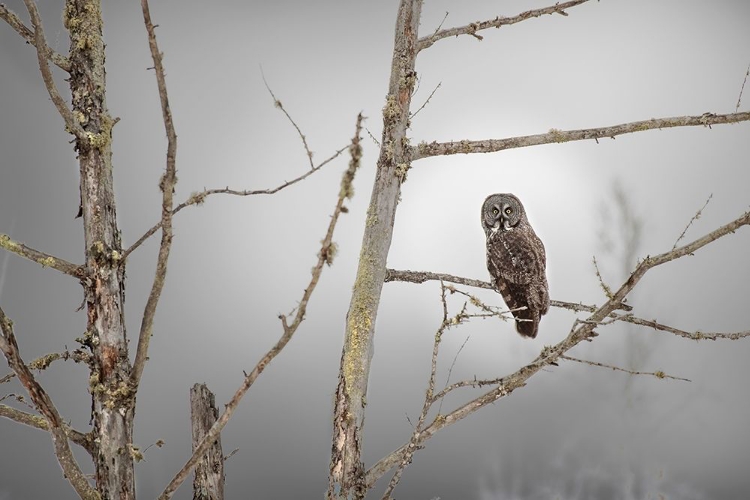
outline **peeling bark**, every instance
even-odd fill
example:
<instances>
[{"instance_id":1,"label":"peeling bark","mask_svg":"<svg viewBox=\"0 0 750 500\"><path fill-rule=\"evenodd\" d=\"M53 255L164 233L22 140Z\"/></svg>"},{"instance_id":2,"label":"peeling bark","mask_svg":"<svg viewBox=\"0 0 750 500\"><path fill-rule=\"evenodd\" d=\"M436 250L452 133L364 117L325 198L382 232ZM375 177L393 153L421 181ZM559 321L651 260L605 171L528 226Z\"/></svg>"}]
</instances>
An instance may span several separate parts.
<instances>
[{"instance_id":1,"label":"peeling bark","mask_svg":"<svg viewBox=\"0 0 750 500\"><path fill-rule=\"evenodd\" d=\"M84 226L86 279L84 283L87 311L87 330L83 341L92 351L90 386L95 440L99 444L95 459L97 489L103 498L135 499L132 447L132 434L135 397L129 385L130 365L123 314L124 294L124 268L119 265L122 249L116 216L112 169L111 132L113 121L107 110L105 95L105 56L102 35L101 5L99 0L66 0L63 21L70 34L70 83L73 116L84 132L76 138L75 146L79 159L81 204L80 211Z\"/></svg>"},{"instance_id":2,"label":"peeling bark","mask_svg":"<svg viewBox=\"0 0 750 500\"><path fill-rule=\"evenodd\" d=\"M224 460L220 434L212 445L197 464L194 471L193 494L193 500L224 500ZM214 394L210 391L205 384L195 384L190 391L191 416L192 428L192 447L194 451L218 418L219 412L216 406Z\"/></svg>"}]
</instances>

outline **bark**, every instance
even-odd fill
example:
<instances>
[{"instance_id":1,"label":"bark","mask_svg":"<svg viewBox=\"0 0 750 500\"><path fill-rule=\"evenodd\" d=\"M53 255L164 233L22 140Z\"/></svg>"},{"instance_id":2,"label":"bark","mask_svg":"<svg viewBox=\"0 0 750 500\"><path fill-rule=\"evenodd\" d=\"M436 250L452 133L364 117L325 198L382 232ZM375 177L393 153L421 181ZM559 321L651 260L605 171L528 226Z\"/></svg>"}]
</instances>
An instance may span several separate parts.
<instances>
[{"instance_id":1,"label":"bark","mask_svg":"<svg viewBox=\"0 0 750 500\"><path fill-rule=\"evenodd\" d=\"M220 434L212 445L197 464L194 472L195 476L193 484L193 500L224 500L224 460L221 443ZM219 414L214 397L205 384L195 384L190 391L191 416L192 428L192 447L194 451L200 442L209 431L217 419Z\"/></svg>"},{"instance_id":2,"label":"bark","mask_svg":"<svg viewBox=\"0 0 750 500\"><path fill-rule=\"evenodd\" d=\"M92 351L90 385L95 441L98 445L95 461L96 486L103 499L135 499L134 487L132 433L135 397L129 382L131 367L129 359L123 313L124 295L124 268L118 265L122 254L120 235L117 225L112 171L111 132L113 121L107 110L105 95L105 56L102 35L101 5L99 0L67 0L63 16L64 25L70 32L70 84L73 116L83 130L83 134L76 134L75 145L79 158L81 206L84 228L86 278L84 282L87 311L87 330L83 341Z\"/></svg>"},{"instance_id":3,"label":"bark","mask_svg":"<svg viewBox=\"0 0 750 500\"><path fill-rule=\"evenodd\" d=\"M401 186L409 167L409 147L406 132L409 122L409 112L412 92L416 81L415 64L421 0L401 0L398 11L391 74L387 98L383 113L383 132L376 176L369 206L356 279L346 323L346 329L334 409L333 440L328 493L328 498L363 498L366 492L363 463L360 459L370 363L373 353L373 340L376 316L386 272L386 261L392 237L395 213Z\"/></svg>"}]
</instances>

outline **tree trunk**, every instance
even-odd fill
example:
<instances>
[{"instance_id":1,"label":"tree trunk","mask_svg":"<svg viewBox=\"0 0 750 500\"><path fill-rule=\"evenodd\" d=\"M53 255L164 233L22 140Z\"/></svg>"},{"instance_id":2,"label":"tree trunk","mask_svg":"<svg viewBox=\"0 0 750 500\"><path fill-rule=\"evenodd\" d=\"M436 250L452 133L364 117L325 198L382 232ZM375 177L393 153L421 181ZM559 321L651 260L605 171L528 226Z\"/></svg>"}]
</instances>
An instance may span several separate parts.
<instances>
[{"instance_id":1,"label":"tree trunk","mask_svg":"<svg viewBox=\"0 0 750 500\"><path fill-rule=\"evenodd\" d=\"M87 310L87 329L83 341L92 351L90 386L93 400L92 406L95 440L98 444L95 459L97 489L104 499L130 500L135 498L133 467L132 435L135 397L129 383L131 367L129 360L123 314L124 292L124 271L119 262L122 251L119 231L117 226L112 171L111 132L113 121L107 110L105 95L105 59L100 0L66 0L63 22L70 33L70 83L73 115L86 134L76 140L80 171L81 212L84 228L86 278L84 282Z\"/></svg>"},{"instance_id":2,"label":"tree trunk","mask_svg":"<svg viewBox=\"0 0 750 500\"><path fill-rule=\"evenodd\" d=\"M346 323L346 330L339 375L334 412L333 441L328 494L328 498L363 498L366 492L363 463L360 458L370 364L373 353L373 340L376 317L385 275L387 257L391 242L396 208L400 194L400 188L409 167L407 130L409 123L411 97L416 79L414 68L417 51L416 46L422 0L401 0L396 23L394 48L389 89L383 113L383 132L376 176L370 201L356 279Z\"/></svg>"},{"instance_id":3,"label":"tree trunk","mask_svg":"<svg viewBox=\"0 0 750 500\"><path fill-rule=\"evenodd\" d=\"M194 469L193 500L224 500L224 460L220 436L203 456ZM193 451L211 428L218 417L219 413L214 397L205 384L195 384L190 391L190 395Z\"/></svg>"}]
</instances>

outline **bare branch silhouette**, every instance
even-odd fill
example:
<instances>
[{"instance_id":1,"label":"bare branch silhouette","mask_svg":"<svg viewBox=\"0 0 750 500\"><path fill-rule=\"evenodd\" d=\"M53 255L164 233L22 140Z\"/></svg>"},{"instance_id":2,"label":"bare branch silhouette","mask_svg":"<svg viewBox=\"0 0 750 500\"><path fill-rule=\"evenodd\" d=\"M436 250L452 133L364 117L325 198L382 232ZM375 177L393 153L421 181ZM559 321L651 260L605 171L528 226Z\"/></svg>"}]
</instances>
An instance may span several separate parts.
<instances>
[{"instance_id":1,"label":"bare branch silhouette","mask_svg":"<svg viewBox=\"0 0 750 500\"><path fill-rule=\"evenodd\" d=\"M250 373L246 375L243 382L214 424L194 450L192 455L159 496L159 500L168 500L187 477L191 470L217 438L233 414L245 394L265 369L290 341L305 317L308 303L317 285L325 265L331 266L336 253L336 246L332 239L339 216L344 212L344 202L353 195L352 181L360 165L362 153L360 138L363 117L360 113L357 118L355 135L349 149L351 158L348 169L344 173L336 205L318 255L317 263L313 269L311 279L297 307L290 324L287 315L279 315L283 332L277 343L263 356Z\"/></svg>"},{"instance_id":2,"label":"bare branch silhouette","mask_svg":"<svg viewBox=\"0 0 750 500\"><path fill-rule=\"evenodd\" d=\"M130 382L133 389L137 390L148 356L148 350L152 334L153 322L157 307L164 285L173 236L172 225L174 187L177 181L176 170L177 136L175 130L167 92L164 69L162 63L163 54L159 50L155 34L155 28L151 20L148 0L141 0L141 4L151 55L154 65L164 124L168 142L166 160L166 170L161 179L159 186L162 192L162 203L161 226L162 235L153 282L144 310L139 336L136 354L131 373Z\"/></svg>"},{"instance_id":3,"label":"bare branch silhouette","mask_svg":"<svg viewBox=\"0 0 750 500\"><path fill-rule=\"evenodd\" d=\"M91 486L81 470L70 449L66 427L55 406L46 392L38 383L28 367L20 356L13 329L13 324L0 307L0 349L3 353L8 363L9 367L13 370L33 401L36 408L43 416L53 441L56 457L68 480L82 499L89 500L100 499L99 493ZM13 414L17 417L23 417L22 415Z\"/></svg>"},{"instance_id":4,"label":"bare branch silhouette","mask_svg":"<svg viewBox=\"0 0 750 500\"><path fill-rule=\"evenodd\" d=\"M651 372L647 372L630 370L607 364L586 360L565 355L561 355L559 359L563 359L580 363L592 366L607 368L615 371L619 371L633 375L646 375L653 376L659 379L670 379L682 381L691 382L689 379L685 378L668 375L662 371Z\"/></svg>"},{"instance_id":5,"label":"bare branch silhouette","mask_svg":"<svg viewBox=\"0 0 750 500\"><path fill-rule=\"evenodd\" d=\"M584 140L594 140L598 143L598 139L609 138L614 138L619 135L657 129L692 126L701 126L708 127L712 125L734 123L750 121L750 112L719 115L711 113L705 113L701 115L663 118L633 122L605 127L564 131L555 129L551 129L548 133L500 139L474 140L465 140L440 143L436 142L429 143L423 142L411 148L410 160L414 161L433 156L495 152L509 149L556 143L561 143Z\"/></svg>"},{"instance_id":6,"label":"bare branch silhouette","mask_svg":"<svg viewBox=\"0 0 750 500\"><path fill-rule=\"evenodd\" d=\"M672 249L675 249L680 241L684 238L685 234L694 222L701 217L703 211L708 205L712 198L713 194L710 194L703 206L700 208L690 220L673 245Z\"/></svg>"},{"instance_id":7,"label":"bare branch silhouette","mask_svg":"<svg viewBox=\"0 0 750 500\"><path fill-rule=\"evenodd\" d=\"M0 4L0 19L4 20L22 37L32 46L37 47L36 32L26 26L16 14L8 9L4 4ZM54 51L47 47L49 57L52 62L61 69L67 72L70 70L70 62L66 57Z\"/></svg>"},{"instance_id":8,"label":"bare branch silhouette","mask_svg":"<svg viewBox=\"0 0 750 500\"><path fill-rule=\"evenodd\" d=\"M439 40L449 37L456 37L460 35L471 35L480 41L484 38L476 32L490 28L499 28L502 26L515 24L530 19L537 18L543 15L550 14L559 14L567 17L567 13L564 10L587 2L589 0L573 0L567 2L559 3L545 8L530 10L513 17L508 18L499 16L491 20L474 22L464 26L441 30L437 31L431 35L419 39L417 43L417 50L420 51L429 47Z\"/></svg>"},{"instance_id":9,"label":"bare branch silhouette","mask_svg":"<svg viewBox=\"0 0 750 500\"><path fill-rule=\"evenodd\" d=\"M598 335L595 329L620 306L628 295L650 269L693 253L714 241L734 232L741 227L750 224L750 212L745 212L742 216L696 240L679 248L651 257L647 257L639 263L629 277L611 297L584 321L576 319L568 336L556 345L545 347L533 361L510 375L489 382L497 387L444 415L438 415L420 433L415 443L409 442L380 460L367 471L366 484L369 488L391 468L398 465L409 452L409 446L421 446L439 430L465 418L479 409L509 394L526 383L529 378L547 366L554 365L561 356L584 340L589 340ZM442 391L436 397L443 397Z\"/></svg>"},{"instance_id":10,"label":"bare branch silhouette","mask_svg":"<svg viewBox=\"0 0 750 500\"><path fill-rule=\"evenodd\" d=\"M69 262L65 260L31 248L19 242L12 240L7 234L0 234L0 247L8 251L44 266L51 268L76 278L80 279L85 276L85 269L81 266Z\"/></svg>"}]
</instances>

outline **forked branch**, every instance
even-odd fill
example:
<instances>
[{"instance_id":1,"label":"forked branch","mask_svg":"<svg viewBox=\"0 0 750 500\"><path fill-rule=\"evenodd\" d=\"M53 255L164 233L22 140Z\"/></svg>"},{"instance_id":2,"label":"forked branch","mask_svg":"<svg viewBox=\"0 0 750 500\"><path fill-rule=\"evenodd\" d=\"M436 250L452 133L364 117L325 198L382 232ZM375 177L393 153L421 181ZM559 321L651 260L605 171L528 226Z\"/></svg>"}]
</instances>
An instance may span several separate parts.
<instances>
[{"instance_id":1,"label":"forked branch","mask_svg":"<svg viewBox=\"0 0 750 500\"><path fill-rule=\"evenodd\" d=\"M47 428L52 438L56 457L65 475L81 498L87 500L100 499L98 492L91 486L81 470L73 455L68 442L68 434L66 427L55 406L45 390L41 387L20 355L14 333L12 323L0 307L0 349L3 353L10 367L16 375L28 393L36 408L42 415L47 424ZM15 414L20 419L24 416Z\"/></svg>"},{"instance_id":2,"label":"forked branch","mask_svg":"<svg viewBox=\"0 0 750 500\"><path fill-rule=\"evenodd\" d=\"M317 285L325 265L331 265L336 252L336 246L332 239L339 216L346 211L344 204L353 194L352 182L360 163L362 152L360 144L360 136L363 117L361 113L357 118L355 135L349 148L351 157L348 169L344 173L337 202L326 233L319 250L316 264L312 271L312 276L297 307L290 324L287 315L280 315L282 334L279 340L258 362L250 373L246 375L241 385L214 424L194 450L192 455L159 496L159 500L168 500L184 481L192 469L217 438L231 417L246 393L265 369L290 341L305 317L307 305Z\"/></svg>"},{"instance_id":3,"label":"forked branch","mask_svg":"<svg viewBox=\"0 0 750 500\"><path fill-rule=\"evenodd\" d=\"M419 39L417 43L417 50L420 51L429 47L439 40L449 37L456 37L460 35L470 35L481 41L484 38L476 32L491 28L499 28L502 26L515 24L530 19L537 18L543 15L552 14L559 14L567 17L566 9L585 3L590 0L573 0L566 2L558 3L552 6L539 9L530 10L513 17L503 17L499 16L492 20L478 21L464 26L451 28L437 31L431 35Z\"/></svg>"},{"instance_id":4,"label":"forked branch","mask_svg":"<svg viewBox=\"0 0 750 500\"><path fill-rule=\"evenodd\" d=\"M503 150L555 143L561 143L584 140L594 140L598 143L599 139L615 137L621 135L655 129L691 126L704 126L709 128L713 125L750 121L750 112L735 113L719 115L711 113L693 116L686 116L652 119L605 127L565 131L554 129L550 129L549 133L500 139L477 140L473 141L467 140L440 143L436 142L429 143L423 142L411 148L411 160L415 161L426 157L459 154L484 153L496 152Z\"/></svg>"},{"instance_id":5,"label":"forked branch","mask_svg":"<svg viewBox=\"0 0 750 500\"><path fill-rule=\"evenodd\" d=\"M585 320L576 320L568 336L556 345L545 347L533 361L511 374L496 380L497 386L491 390L461 406L446 415L438 415L420 432L416 442L412 440L379 461L367 471L366 483L369 488L391 468L398 465L409 452L409 447L420 446L439 430L459 421L485 406L509 394L516 389L523 386L529 378L547 366L554 364L573 347L585 340L589 340L598 335L594 328L599 326L621 306L628 295L650 269L687 255L691 255L701 248L722 237L733 233L739 228L750 224L750 211L735 220L688 244L656 256L646 258L640 262L630 276L608 300Z\"/></svg>"},{"instance_id":6,"label":"forked branch","mask_svg":"<svg viewBox=\"0 0 750 500\"><path fill-rule=\"evenodd\" d=\"M169 102L162 59L163 55L159 50L155 34L155 28L151 20L148 0L140 0L145 24L148 35L149 46L155 70L164 124L168 141L166 160L166 170L161 179L159 186L162 192L162 203L161 226L162 234L154 278L149 296L145 307L140 330L136 355L131 376L131 386L137 390L148 356L148 350L152 333L153 322L158 304L164 285L173 236L172 229L174 187L177 181L176 174L177 137L174 126Z\"/></svg>"},{"instance_id":7,"label":"forked branch","mask_svg":"<svg viewBox=\"0 0 750 500\"><path fill-rule=\"evenodd\" d=\"M22 37L30 44L35 47L37 46L36 37L36 32L26 26L16 14L8 9L4 4L0 4L0 19L4 20ZM70 62L66 57L58 53L47 47L47 52L51 61L62 70L70 72Z\"/></svg>"}]
</instances>

